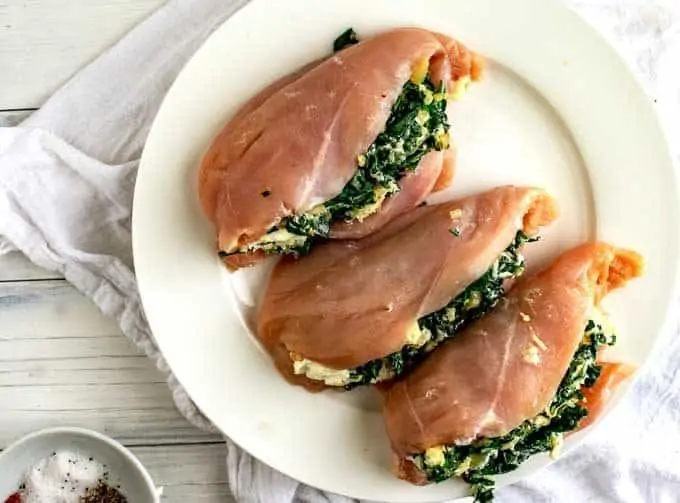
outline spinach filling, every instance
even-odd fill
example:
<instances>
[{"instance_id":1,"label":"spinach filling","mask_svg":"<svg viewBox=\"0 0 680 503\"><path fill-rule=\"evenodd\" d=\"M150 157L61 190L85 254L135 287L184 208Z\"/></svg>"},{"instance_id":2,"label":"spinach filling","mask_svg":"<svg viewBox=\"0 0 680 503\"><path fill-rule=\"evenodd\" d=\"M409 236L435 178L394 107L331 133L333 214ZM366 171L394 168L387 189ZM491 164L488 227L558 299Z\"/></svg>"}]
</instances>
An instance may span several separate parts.
<instances>
[{"instance_id":1,"label":"spinach filling","mask_svg":"<svg viewBox=\"0 0 680 503\"><path fill-rule=\"evenodd\" d=\"M407 344L399 351L379 359L373 360L350 371L350 383L345 386L347 390L360 385L373 383L393 378L409 370L425 358L427 354L443 342L453 337L471 322L481 317L497 304L504 293L503 285L506 280L520 276L525 271L525 264L521 249L524 244L538 240L519 231L512 242L485 273L451 301L445 307L418 320L419 330L428 334L429 340L424 345L418 346Z\"/></svg>"},{"instance_id":2,"label":"spinach filling","mask_svg":"<svg viewBox=\"0 0 680 503\"><path fill-rule=\"evenodd\" d=\"M336 38L333 44L333 51L337 52L350 46L359 43L358 36L353 28L349 28L344 32Z\"/></svg>"},{"instance_id":3,"label":"spinach filling","mask_svg":"<svg viewBox=\"0 0 680 503\"><path fill-rule=\"evenodd\" d=\"M502 437L478 439L469 445L462 446L452 445L443 447L443 456L436 465L428 464L425 453L412 456L413 460L431 482L440 482L455 476L461 477L471 485L475 502L486 503L493 500L494 482L491 476L511 472L531 456L541 452L551 452L555 455L561 446L564 433L574 431L588 412L582 405L583 395L581 391L582 387L592 387L600 375L601 367L596 364L598 349L602 346L615 345L616 335L607 335L601 325L591 320L586 323L584 336L554 397L542 413L520 425Z\"/></svg>"},{"instance_id":4,"label":"spinach filling","mask_svg":"<svg viewBox=\"0 0 680 503\"><path fill-rule=\"evenodd\" d=\"M400 190L398 180L406 174L415 171L422 158L432 150L446 150L449 146L449 126L446 112L447 93L443 83L437 87L426 74L422 82L407 81L392 108L384 129L366 151L357 158L357 171L337 196L305 213L284 218L259 241L234 252L236 253L261 250L269 254L290 254L298 256L308 253L315 241L329 238L331 223L338 221L361 221L379 209L384 200ZM335 49L339 50L356 42L356 34L349 29L336 40ZM282 240L282 230L288 238Z\"/></svg>"}]
</instances>

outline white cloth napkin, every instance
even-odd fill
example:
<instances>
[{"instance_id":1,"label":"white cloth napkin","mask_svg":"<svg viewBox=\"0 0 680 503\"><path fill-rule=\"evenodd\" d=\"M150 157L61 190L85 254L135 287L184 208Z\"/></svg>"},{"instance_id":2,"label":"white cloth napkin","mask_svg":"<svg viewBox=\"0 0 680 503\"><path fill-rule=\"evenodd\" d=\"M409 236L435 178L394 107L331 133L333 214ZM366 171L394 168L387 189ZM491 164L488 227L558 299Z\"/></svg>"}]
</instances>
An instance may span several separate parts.
<instances>
[{"instance_id":1,"label":"white cloth napkin","mask_svg":"<svg viewBox=\"0 0 680 503\"><path fill-rule=\"evenodd\" d=\"M130 219L133 188L140 154L151 123L162 98L180 69L208 35L247 0L172 0L64 86L42 108L16 128L0 128L0 253L17 249L44 268L60 272L105 313L117 319L123 332L143 349L169 377L169 383L179 410L197 427L211 428L170 374L143 315L135 282L130 243ZM657 503L680 501L680 374L680 340L669 336L658 348L653 365L648 365L630 394L583 446L548 468L522 482L498 491L497 502L600 502L611 501ZM675 0L572 0L568 2L613 41L639 75L651 96L656 100L672 140L680 141L680 4ZM228 478L232 492L239 503L350 502L347 498L324 493L300 484L258 462L227 440Z\"/></svg>"}]
</instances>

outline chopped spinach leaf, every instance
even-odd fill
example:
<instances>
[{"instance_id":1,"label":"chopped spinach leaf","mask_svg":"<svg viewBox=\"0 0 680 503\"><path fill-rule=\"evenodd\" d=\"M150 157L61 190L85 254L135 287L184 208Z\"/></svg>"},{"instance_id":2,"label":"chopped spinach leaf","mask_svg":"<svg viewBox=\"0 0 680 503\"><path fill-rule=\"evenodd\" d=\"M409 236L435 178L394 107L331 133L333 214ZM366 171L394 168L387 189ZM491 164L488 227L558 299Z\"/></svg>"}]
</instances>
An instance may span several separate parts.
<instances>
[{"instance_id":1,"label":"chopped spinach leaf","mask_svg":"<svg viewBox=\"0 0 680 503\"><path fill-rule=\"evenodd\" d=\"M569 367L558 388L554 397L542 413L526 421L502 437L490 438L480 438L465 446L450 445L444 447L444 463L434 466L427 465L424 453L413 456L412 460L426 475L431 482L440 482L456 476L461 477L472 486L472 491L476 502L484 503L492 501L494 484L492 476L512 471L534 454L558 450L561 445L564 434L575 430L588 412L582 405L583 395L581 391L582 387L592 387L599 376L601 368L596 362L598 349L602 346L615 344L615 336L607 336L601 325L589 320L586 325L583 339L572 360Z\"/></svg>"},{"instance_id":2,"label":"chopped spinach leaf","mask_svg":"<svg viewBox=\"0 0 680 503\"><path fill-rule=\"evenodd\" d=\"M299 234L294 232L290 232L285 228L273 227L258 241L231 253L225 253L223 250L218 252L221 258L225 258L229 256L245 252L249 252L260 251L265 253L266 255L292 253L303 255L308 253L313 242L305 236Z\"/></svg>"},{"instance_id":3,"label":"chopped spinach leaf","mask_svg":"<svg viewBox=\"0 0 680 503\"><path fill-rule=\"evenodd\" d=\"M449 126L446 112L447 94L443 83L436 87L427 74L422 82L406 81L392 108L384 129L366 151L357 158L357 170L338 195L307 212L285 218L270 232L283 229L300 237L287 243L279 241L276 247L268 246L268 235L262 238L263 247L256 243L241 251L249 251L254 247L270 253L300 255L307 254L315 242L328 239L332 223L338 221L360 221L379 210L384 200L400 190L398 182L404 175L415 170L423 157L432 150L446 150L449 146ZM356 39L356 34L349 29L337 39L336 46L349 43Z\"/></svg>"},{"instance_id":4,"label":"chopped spinach leaf","mask_svg":"<svg viewBox=\"0 0 680 503\"><path fill-rule=\"evenodd\" d=\"M493 501L495 483L491 478L483 476L470 476L467 481L471 485L472 491L472 495L474 499L474 503L489 503Z\"/></svg>"},{"instance_id":5,"label":"chopped spinach leaf","mask_svg":"<svg viewBox=\"0 0 680 503\"><path fill-rule=\"evenodd\" d=\"M347 47L360 43L357 35L353 28L349 28L339 36L335 40L333 46L333 51L337 52Z\"/></svg>"},{"instance_id":6,"label":"chopped spinach leaf","mask_svg":"<svg viewBox=\"0 0 680 503\"><path fill-rule=\"evenodd\" d=\"M331 213L322 205L318 210L305 213L287 218L285 221L285 228L291 233L311 238L316 237L326 238L329 234L332 217Z\"/></svg>"},{"instance_id":7,"label":"chopped spinach leaf","mask_svg":"<svg viewBox=\"0 0 680 503\"><path fill-rule=\"evenodd\" d=\"M443 308L418 320L419 330L429 334L430 340L424 345L419 347L407 344L399 351L367 363L351 370L350 378L351 382L344 387L348 389L358 386L396 377L409 370L423 360L425 356L443 342L453 337L471 322L481 317L497 304L504 292L503 285L506 280L520 276L525 270L524 258L520 248L526 243L538 240L519 231L511 243L483 276L471 284Z\"/></svg>"},{"instance_id":8,"label":"chopped spinach leaf","mask_svg":"<svg viewBox=\"0 0 680 503\"><path fill-rule=\"evenodd\" d=\"M354 220L357 210L375 204L379 197L389 196L399 191L398 180L407 173L415 170L423 157L430 151L448 148L448 127L446 111L445 89L441 86L437 89L428 77L419 85L409 81L404 86L401 93L393 107L384 130L358 160L359 168L340 194L323 205L331 212L333 220Z\"/></svg>"},{"instance_id":9,"label":"chopped spinach leaf","mask_svg":"<svg viewBox=\"0 0 680 503\"><path fill-rule=\"evenodd\" d=\"M478 319L495 306L504 293L503 285L506 280L520 276L525 271L525 264L521 249L524 244L538 240L519 231L512 242L485 274L469 286L458 296L442 309L419 320L419 325L423 328L429 330L435 343L438 344L452 337L471 321Z\"/></svg>"}]
</instances>

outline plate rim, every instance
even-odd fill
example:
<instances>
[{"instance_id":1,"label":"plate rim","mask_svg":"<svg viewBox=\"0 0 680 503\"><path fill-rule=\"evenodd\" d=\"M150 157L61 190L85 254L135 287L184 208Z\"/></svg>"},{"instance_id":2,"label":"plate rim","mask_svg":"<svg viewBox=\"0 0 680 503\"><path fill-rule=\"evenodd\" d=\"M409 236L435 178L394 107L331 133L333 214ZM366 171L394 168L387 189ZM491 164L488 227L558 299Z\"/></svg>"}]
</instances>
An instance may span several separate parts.
<instances>
[{"instance_id":1,"label":"plate rim","mask_svg":"<svg viewBox=\"0 0 680 503\"><path fill-rule=\"evenodd\" d=\"M637 93L648 96L641 82L641 78L630 66L607 38L572 9L556 0L548 1L552 7L560 7L564 16L572 16L577 23L581 24L584 30L590 33L608 53L608 59L615 64L621 66L616 73L625 73L632 82ZM673 309L680 292L680 258L675 258L673 278L670 285L670 293L664 304L665 315L658 332L654 336L654 342L644 363L644 368L649 365L661 345L680 319L680 313ZM661 137L664 148L663 156L664 164L671 168L668 174L674 181L674 201L676 210L675 219L680 212L680 175L677 170L675 160L671 154L669 133L663 126L657 109L649 102L646 109L652 113L654 128L653 134ZM163 100L149 132L148 139L152 138L157 127L157 119L170 101L175 84L191 67L193 62L217 33L256 5L264 4L266 0L251 0L215 30L184 66ZM138 230L139 213L135 210L141 206L138 199L140 192L136 182L133 206L132 229L133 254L136 262L137 257L143 252ZM596 423L586 431L573 436L578 438L567 450L573 449L600 427L603 416ZM140 297L144 305L146 277L137 270ZM138 172L143 175L148 144L146 142ZM606 417L619 405L622 396L618 396L615 404L606 411ZM297 477L282 467L272 467L292 477ZM638 372L632 381L632 385L640 378L643 372ZM305 483L318 487L312 482L297 478ZM269 464L258 456L252 455L263 463ZM151 317L147 315L150 327L153 323ZM677 250L677 240L680 233L676 233L675 237ZM553 463L551 461L541 465L547 466ZM158 346L162 347L163 343L157 340ZM239 441L232 439L242 449ZM171 370L173 365L168 360L168 364ZM334 489L322 488L323 490L334 491ZM182 377L176 376L181 384ZM378 501L378 499L367 498L372 501ZM524 477L519 477L511 482ZM559 109L555 108L559 115Z\"/></svg>"}]
</instances>

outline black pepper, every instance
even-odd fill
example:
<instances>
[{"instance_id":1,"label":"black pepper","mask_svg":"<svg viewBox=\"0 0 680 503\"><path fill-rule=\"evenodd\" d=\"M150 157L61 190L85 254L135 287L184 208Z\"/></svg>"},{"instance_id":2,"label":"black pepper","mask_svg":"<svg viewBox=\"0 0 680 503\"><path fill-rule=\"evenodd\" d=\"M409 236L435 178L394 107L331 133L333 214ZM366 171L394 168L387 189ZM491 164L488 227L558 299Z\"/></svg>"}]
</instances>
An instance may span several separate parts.
<instances>
[{"instance_id":1,"label":"black pepper","mask_svg":"<svg viewBox=\"0 0 680 503\"><path fill-rule=\"evenodd\" d=\"M80 499L81 503L127 503L127 499L119 490L108 485L101 479L96 486L87 490L87 494Z\"/></svg>"}]
</instances>

